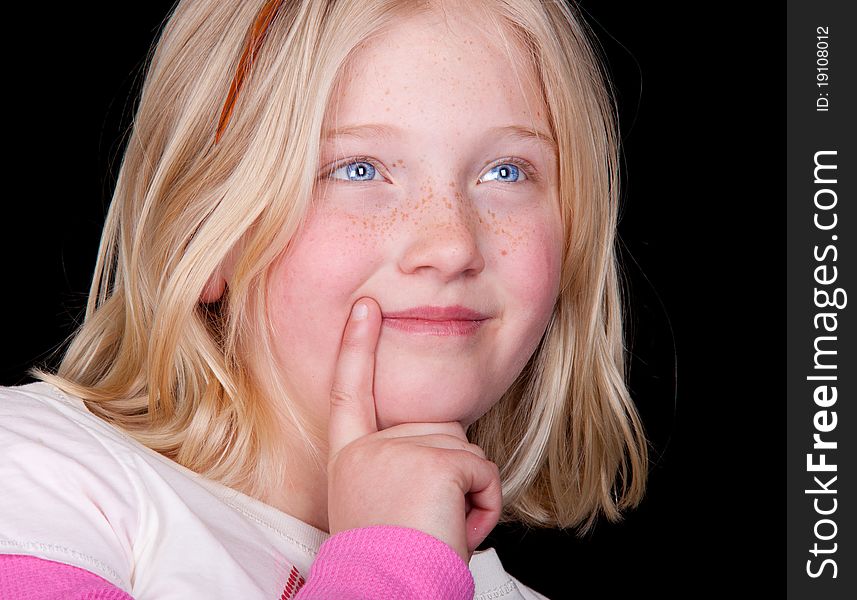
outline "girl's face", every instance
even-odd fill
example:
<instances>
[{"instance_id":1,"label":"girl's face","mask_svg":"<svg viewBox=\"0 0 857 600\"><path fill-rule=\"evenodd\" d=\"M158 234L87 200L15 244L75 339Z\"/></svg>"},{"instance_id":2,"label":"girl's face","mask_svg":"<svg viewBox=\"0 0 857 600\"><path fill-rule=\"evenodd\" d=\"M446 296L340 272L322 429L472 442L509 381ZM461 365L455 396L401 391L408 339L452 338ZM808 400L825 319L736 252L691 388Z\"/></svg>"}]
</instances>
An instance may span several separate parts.
<instances>
[{"instance_id":1,"label":"girl's face","mask_svg":"<svg viewBox=\"0 0 857 600\"><path fill-rule=\"evenodd\" d=\"M329 394L343 330L353 303L363 295L376 299L383 315L424 306L462 306L487 316L474 333L455 335L402 331L385 319L377 345L373 389L379 429L406 422L460 422L467 427L496 403L526 365L546 329L558 292L562 237L553 146L526 133L534 129L548 136L549 127L533 68L515 48L510 61L501 45L477 30L476 23L448 13L445 17L432 14L406 19L359 50L345 72L339 104L329 108L322 145L318 187L305 229L292 241L292 253L273 265L268 304L278 362L288 392L319 427L326 427Z\"/></svg>"}]
</instances>

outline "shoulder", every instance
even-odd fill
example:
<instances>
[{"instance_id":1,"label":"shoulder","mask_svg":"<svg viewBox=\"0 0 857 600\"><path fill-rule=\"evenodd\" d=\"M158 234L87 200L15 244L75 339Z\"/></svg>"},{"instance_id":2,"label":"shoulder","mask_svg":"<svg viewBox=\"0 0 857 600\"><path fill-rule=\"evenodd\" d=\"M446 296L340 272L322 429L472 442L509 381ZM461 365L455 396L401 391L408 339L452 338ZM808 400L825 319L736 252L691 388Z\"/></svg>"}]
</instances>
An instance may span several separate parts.
<instances>
[{"instance_id":1,"label":"shoulder","mask_svg":"<svg viewBox=\"0 0 857 600\"><path fill-rule=\"evenodd\" d=\"M487 600L491 598L504 598L504 600L548 600L545 596L531 589L506 572L495 549L489 547L488 549L474 553L469 566L474 578L476 589L474 600Z\"/></svg>"},{"instance_id":2,"label":"shoulder","mask_svg":"<svg viewBox=\"0 0 857 600\"><path fill-rule=\"evenodd\" d=\"M0 388L0 481L11 483L0 495L0 553L30 556L81 568L97 575L134 597L279 597L296 563L312 562L305 555L309 526L253 499L199 475L134 440L129 435L91 413L79 398L66 395L46 383L14 388Z\"/></svg>"},{"instance_id":3,"label":"shoulder","mask_svg":"<svg viewBox=\"0 0 857 600\"><path fill-rule=\"evenodd\" d=\"M0 388L0 481L4 482L4 493L0 495L0 553L29 555L77 566L95 573L127 590L132 540L137 527L137 496L130 457L113 435L119 435L112 427L87 411L81 400L64 395L49 384L40 382L23 386Z\"/></svg>"},{"instance_id":4,"label":"shoulder","mask_svg":"<svg viewBox=\"0 0 857 600\"><path fill-rule=\"evenodd\" d=\"M104 477L109 476L127 480L131 471L130 449L123 442L123 434L87 410L82 400L65 394L47 383L38 382L20 387L0 387L0 445L3 449L2 469L7 470L14 469L46 475L54 471L70 469L75 473L90 470Z\"/></svg>"},{"instance_id":5,"label":"shoulder","mask_svg":"<svg viewBox=\"0 0 857 600\"><path fill-rule=\"evenodd\" d=\"M53 386L42 381L15 387L0 387L0 431L10 431L20 429L25 431L34 428L59 427L68 431L81 429L81 423L95 416L90 414L81 400L65 394Z\"/></svg>"}]
</instances>

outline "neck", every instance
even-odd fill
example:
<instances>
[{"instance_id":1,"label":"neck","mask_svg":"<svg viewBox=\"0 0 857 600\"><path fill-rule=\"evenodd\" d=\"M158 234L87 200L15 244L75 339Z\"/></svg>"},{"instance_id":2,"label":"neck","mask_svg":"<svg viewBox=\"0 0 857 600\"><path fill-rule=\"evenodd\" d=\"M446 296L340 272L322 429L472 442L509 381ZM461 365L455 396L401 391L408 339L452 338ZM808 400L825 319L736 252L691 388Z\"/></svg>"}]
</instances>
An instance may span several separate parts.
<instances>
[{"instance_id":1,"label":"neck","mask_svg":"<svg viewBox=\"0 0 857 600\"><path fill-rule=\"evenodd\" d=\"M325 465L320 468L309 452L302 437L296 432L290 431L281 437L283 445L278 451L280 455L288 457L285 467L285 480L271 485L258 499L273 507L325 532L329 532L328 515L327 476ZM326 456L326 447L322 449L322 456Z\"/></svg>"}]
</instances>

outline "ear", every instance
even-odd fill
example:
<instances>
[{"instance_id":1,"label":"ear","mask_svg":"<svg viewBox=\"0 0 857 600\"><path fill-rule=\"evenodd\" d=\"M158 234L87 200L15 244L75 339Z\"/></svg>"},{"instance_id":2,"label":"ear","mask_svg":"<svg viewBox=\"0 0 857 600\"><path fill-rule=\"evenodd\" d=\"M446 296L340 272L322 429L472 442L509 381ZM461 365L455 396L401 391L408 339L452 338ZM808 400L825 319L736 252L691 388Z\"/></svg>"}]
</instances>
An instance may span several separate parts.
<instances>
[{"instance_id":1,"label":"ear","mask_svg":"<svg viewBox=\"0 0 857 600\"><path fill-rule=\"evenodd\" d=\"M199 302L206 304L219 301L222 297L227 287L227 282L233 275L237 254L238 247L233 247L227 254L221 263L210 276L199 296Z\"/></svg>"},{"instance_id":2,"label":"ear","mask_svg":"<svg viewBox=\"0 0 857 600\"><path fill-rule=\"evenodd\" d=\"M221 299L226 287L226 280L222 273L222 271L219 267L209 278L200 294L199 301L202 303L206 304L215 302Z\"/></svg>"}]
</instances>

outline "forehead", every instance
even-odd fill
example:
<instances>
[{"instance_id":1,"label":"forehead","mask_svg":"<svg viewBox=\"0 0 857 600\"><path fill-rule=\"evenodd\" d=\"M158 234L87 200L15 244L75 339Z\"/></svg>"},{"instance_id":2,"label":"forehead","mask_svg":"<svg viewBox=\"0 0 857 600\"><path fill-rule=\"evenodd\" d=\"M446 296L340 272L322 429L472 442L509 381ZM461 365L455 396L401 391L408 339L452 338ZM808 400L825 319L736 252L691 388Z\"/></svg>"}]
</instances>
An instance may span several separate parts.
<instances>
[{"instance_id":1,"label":"forehead","mask_svg":"<svg viewBox=\"0 0 857 600\"><path fill-rule=\"evenodd\" d=\"M443 134L456 132L460 135L486 129L503 129L517 137L533 131L548 132L549 127L540 85L531 59L515 41L515 37L492 19L479 18L470 11L449 9L443 13L432 11L399 18L378 35L365 43L354 52L340 75L338 92L327 112L325 138L345 133L356 126L378 123L391 123L395 126L374 130L383 137L394 127L404 131Z\"/></svg>"}]
</instances>

